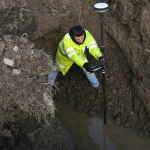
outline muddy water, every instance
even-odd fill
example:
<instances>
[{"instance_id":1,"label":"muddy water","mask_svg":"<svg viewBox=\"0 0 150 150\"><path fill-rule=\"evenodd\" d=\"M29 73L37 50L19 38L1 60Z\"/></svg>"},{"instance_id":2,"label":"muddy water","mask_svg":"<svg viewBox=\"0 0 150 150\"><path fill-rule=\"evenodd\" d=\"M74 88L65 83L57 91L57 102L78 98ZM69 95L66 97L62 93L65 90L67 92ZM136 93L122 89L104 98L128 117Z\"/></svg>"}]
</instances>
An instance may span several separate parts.
<instances>
[{"instance_id":1,"label":"muddy water","mask_svg":"<svg viewBox=\"0 0 150 150\"><path fill-rule=\"evenodd\" d=\"M64 102L60 101L62 102L56 102L56 106L57 110L56 115L59 119L61 123L65 126L67 135L67 140L71 148L71 150L150 150L150 138L141 131L132 129L129 127L125 127L122 125L117 125L107 114L107 123L108 124L104 125L103 120L103 112L99 112L94 116L89 116L87 115L83 112L73 109L73 103L69 103L69 104L64 101Z\"/></svg>"}]
</instances>

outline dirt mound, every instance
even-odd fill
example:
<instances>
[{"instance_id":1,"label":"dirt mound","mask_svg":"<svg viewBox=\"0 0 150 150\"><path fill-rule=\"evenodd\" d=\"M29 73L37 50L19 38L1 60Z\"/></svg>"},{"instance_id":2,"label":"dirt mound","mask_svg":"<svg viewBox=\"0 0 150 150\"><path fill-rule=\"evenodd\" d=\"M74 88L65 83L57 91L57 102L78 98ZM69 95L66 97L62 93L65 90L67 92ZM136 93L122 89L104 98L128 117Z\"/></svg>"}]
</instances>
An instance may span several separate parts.
<instances>
[{"instance_id":1,"label":"dirt mound","mask_svg":"<svg viewBox=\"0 0 150 150\"><path fill-rule=\"evenodd\" d=\"M4 40L1 40L1 45L3 53L1 55L1 64L2 64L0 69L1 73L0 75L1 81L1 87L0 85L1 93L1 105L4 110L12 109L15 107L19 107L22 111L26 112L31 115L35 116L39 120L43 117L50 111L52 116L53 114L54 116L54 109L51 92L49 84L47 78L48 72L50 69L50 63L48 57L42 52L36 49L32 49L33 45L29 42L27 38L23 37L14 37L10 35L6 35L5 37L4 35ZM47 111L47 106L52 108L48 110Z\"/></svg>"},{"instance_id":2,"label":"dirt mound","mask_svg":"<svg viewBox=\"0 0 150 150\"><path fill-rule=\"evenodd\" d=\"M15 146L21 148L20 141L24 142L25 149L41 149L40 144L34 144L35 142L40 143L43 148L46 144L48 149L51 147L54 149L63 143L65 143L63 139L62 143L56 138L59 134L61 140L65 135L65 133L57 119L53 119L50 117L54 117L54 112L55 108L52 97L52 88L47 78L52 63L48 55L47 55L41 50L34 48L34 44L29 41L26 37L21 36L21 37L9 35L5 35L0 41L0 115L0 128L1 134L0 138L4 139L5 142L0 144L0 148L5 146L11 148ZM45 142L42 142L41 138L35 138L41 135L41 137L45 136ZM54 143L60 143L58 144L51 144L51 146L48 146L48 141L52 141ZM60 132L54 130L57 127L59 127ZM29 146L25 145L29 142ZM45 128L40 125L43 124ZM25 137L27 141L22 138ZM42 124L38 124L39 121ZM55 133L57 135L52 135Z\"/></svg>"}]
</instances>

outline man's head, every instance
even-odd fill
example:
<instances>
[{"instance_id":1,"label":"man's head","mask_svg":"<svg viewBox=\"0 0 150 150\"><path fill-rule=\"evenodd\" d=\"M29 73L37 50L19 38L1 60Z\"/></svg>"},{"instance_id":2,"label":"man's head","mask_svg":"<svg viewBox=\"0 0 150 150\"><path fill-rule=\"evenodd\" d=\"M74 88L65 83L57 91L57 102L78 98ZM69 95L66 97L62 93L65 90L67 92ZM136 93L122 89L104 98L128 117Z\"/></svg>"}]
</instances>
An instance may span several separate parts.
<instances>
[{"instance_id":1,"label":"man's head","mask_svg":"<svg viewBox=\"0 0 150 150\"><path fill-rule=\"evenodd\" d=\"M82 36L74 36L75 40L80 44L82 44L84 39L84 34L80 35Z\"/></svg>"},{"instance_id":2,"label":"man's head","mask_svg":"<svg viewBox=\"0 0 150 150\"><path fill-rule=\"evenodd\" d=\"M75 39L78 44L82 44L85 38L85 32L83 28L79 25L77 26L73 26L70 30L69 34L70 34L72 39L74 40Z\"/></svg>"}]
</instances>

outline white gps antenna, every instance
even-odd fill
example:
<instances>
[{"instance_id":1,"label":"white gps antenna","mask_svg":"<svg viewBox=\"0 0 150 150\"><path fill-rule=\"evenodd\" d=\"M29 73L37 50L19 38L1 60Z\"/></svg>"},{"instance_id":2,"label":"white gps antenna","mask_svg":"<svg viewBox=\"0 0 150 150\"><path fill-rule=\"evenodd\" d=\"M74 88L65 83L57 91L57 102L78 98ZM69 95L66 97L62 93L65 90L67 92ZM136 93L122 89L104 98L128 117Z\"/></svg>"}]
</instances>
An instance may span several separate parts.
<instances>
[{"instance_id":1,"label":"white gps antenna","mask_svg":"<svg viewBox=\"0 0 150 150\"><path fill-rule=\"evenodd\" d=\"M110 6L106 3L98 3L93 6L96 11L101 13L107 11L109 7Z\"/></svg>"}]
</instances>

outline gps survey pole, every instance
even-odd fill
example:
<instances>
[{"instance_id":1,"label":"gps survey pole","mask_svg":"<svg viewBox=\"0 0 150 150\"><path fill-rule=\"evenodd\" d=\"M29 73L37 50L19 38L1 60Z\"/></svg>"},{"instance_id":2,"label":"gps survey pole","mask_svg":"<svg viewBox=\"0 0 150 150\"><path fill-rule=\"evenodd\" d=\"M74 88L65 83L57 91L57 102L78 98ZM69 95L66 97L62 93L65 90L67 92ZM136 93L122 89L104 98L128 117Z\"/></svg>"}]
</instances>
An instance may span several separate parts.
<instances>
[{"instance_id":1,"label":"gps survey pole","mask_svg":"<svg viewBox=\"0 0 150 150\"><path fill-rule=\"evenodd\" d=\"M104 3L98 3L93 6L95 10L99 13L100 13L101 27L101 37L102 51L102 69L103 67L102 72L102 77L103 91L103 96L104 110L104 124L106 124L106 106L105 91L105 65L104 50L103 35L103 15L102 13L108 10L109 6L108 4Z\"/></svg>"}]
</instances>

